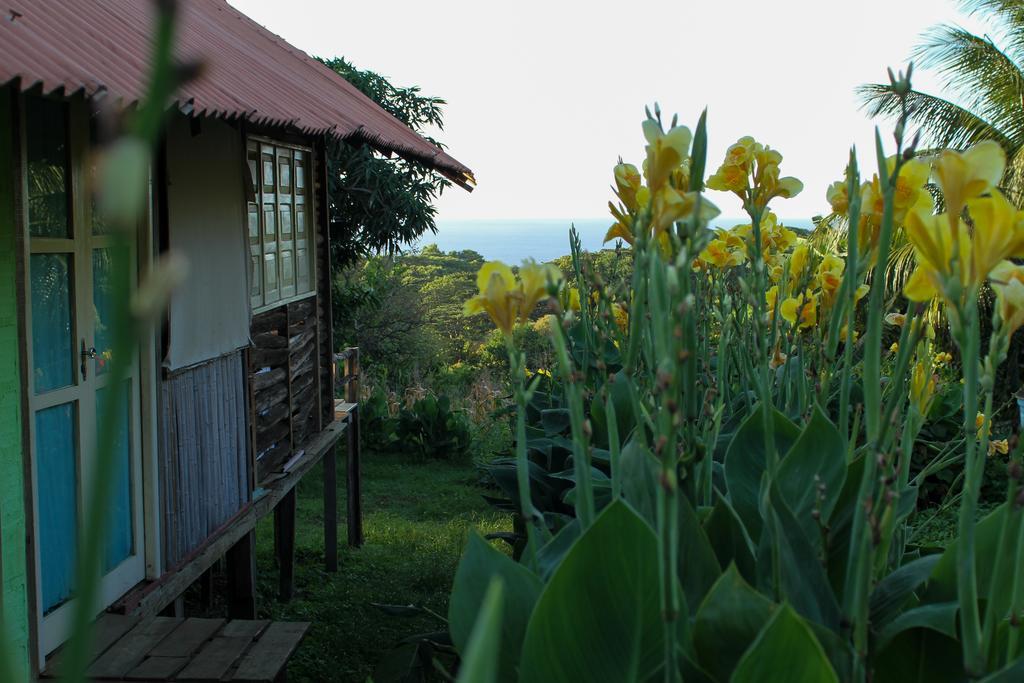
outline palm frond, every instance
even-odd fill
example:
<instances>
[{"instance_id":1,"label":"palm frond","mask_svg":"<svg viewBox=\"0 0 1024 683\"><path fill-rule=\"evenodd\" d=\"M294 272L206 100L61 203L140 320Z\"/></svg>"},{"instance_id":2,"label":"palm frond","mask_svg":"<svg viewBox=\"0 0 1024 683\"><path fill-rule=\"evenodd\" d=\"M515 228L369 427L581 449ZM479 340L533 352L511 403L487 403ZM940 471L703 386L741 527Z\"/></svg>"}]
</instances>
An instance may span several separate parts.
<instances>
[{"instance_id":1,"label":"palm frond","mask_svg":"<svg viewBox=\"0 0 1024 683\"><path fill-rule=\"evenodd\" d=\"M914 50L914 58L920 66L935 70L944 80L944 92L952 96L955 101L1018 141L1024 128L1024 109L1021 105L1024 92L1024 76L1019 65L988 37L978 36L958 26L947 25L934 27L924 35L924 41Z\"/></svg>"},{"instance_id":2,"label":"palm frond","mask_svg":"<svg viewBox=\"0 0 1024 683\"><path fill-rule=\"evenodd\" d=\"M1019 149L1019 144L1007 134L986 120L963 107L943 98L914 90L908 94L909 122L920 130L924 143L939 148L965 148L983 140L995 140L1011 155ZM872 117L883 116L887 118L897 118L900 114L900 100L888 84L866 84L857 88L857 94L861 102L861 107Z\"/></svg>"},{"instance_id":3,"label":"palm frond","mask_svg":"<svg viewBox=\"0 0 1024 683\"><path fill-rule=\"evenodd\" d=\"M1015 56L1024 54L1024 4L1019 0L960 0L960 7L966 14L978 16L999 27L1000 33L1004 35Z\"/></svg>"}]
</instances>

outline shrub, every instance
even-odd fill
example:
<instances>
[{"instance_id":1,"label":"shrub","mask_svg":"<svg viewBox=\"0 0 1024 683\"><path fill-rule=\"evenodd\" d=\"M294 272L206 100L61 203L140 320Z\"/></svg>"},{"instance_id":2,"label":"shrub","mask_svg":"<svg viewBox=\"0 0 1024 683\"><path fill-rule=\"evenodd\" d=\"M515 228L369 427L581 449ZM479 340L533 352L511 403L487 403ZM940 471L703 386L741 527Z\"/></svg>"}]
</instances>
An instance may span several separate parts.
<instances>
[{"instance_id":1,"label":"shrub","mask_svg":"<svg viewBox=\"0 0 1024 683\"><path fill-rule=\"evenodd\" d=\"M469 453L471 446L471 434L468 420L463 413L452 409L449 398L445 396L436 397L428 395L414 402L411 408L404 408L399 412L395 434L395 445L403 452L424 460L465 460Z\"/></svg>"}]
</instances>

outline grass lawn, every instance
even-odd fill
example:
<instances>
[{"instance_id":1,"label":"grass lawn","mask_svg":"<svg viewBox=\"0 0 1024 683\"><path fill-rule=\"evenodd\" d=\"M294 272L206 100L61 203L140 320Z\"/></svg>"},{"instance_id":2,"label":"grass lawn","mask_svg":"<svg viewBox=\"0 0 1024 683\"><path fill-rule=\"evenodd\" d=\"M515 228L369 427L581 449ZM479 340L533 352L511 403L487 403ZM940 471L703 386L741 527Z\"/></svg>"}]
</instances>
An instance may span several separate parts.
<instances>
[{"instance_id":1,"label":"grass lawn","mask_svg":"<svg viewBox=\"0 0 1024 683\"><path fill-rule=\"evenodd\" d=\"M322 473L319 467L306 476L298 489L295 582L296 594L287 605L277 602L277 573L273 549L273 515L266 517L257 528L257 574L261 617L314 622L309 633L290 663L289 676L292 681L366 681L383 654L408 635L444 629L433 617L404 618L385 615L370 603L416 604L446 615L448 594L467 531L473 526L486 532L511 529L510 518L495 511L483 501L476 471L470 464L456 465L442 462L414 463L389 455L366 454L363 467L364 547L354 550L345 545L345 491L344 458L338 458L340 571L327 574L323 562L323 538Z\"/></svg>"}]
</instances>

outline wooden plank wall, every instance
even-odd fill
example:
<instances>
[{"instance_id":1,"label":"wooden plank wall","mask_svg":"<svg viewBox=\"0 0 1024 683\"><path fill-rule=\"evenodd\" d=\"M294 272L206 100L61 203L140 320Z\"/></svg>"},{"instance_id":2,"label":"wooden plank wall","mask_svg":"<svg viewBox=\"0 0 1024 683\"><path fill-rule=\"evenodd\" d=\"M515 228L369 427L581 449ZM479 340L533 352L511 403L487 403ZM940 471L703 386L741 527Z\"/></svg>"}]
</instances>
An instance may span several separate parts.
<instances>
[{"instance_id":1,"label":"wooden plank wall","mask_svg":"<svg viewBox=\"0 0 1024 683\"><path fill-rule=\"evenodd\" d=\"M271 474L279 471L321 429L319 392L320 386L319 339L316 297L310 297L253 316L251 334L253 348L250 357L250 379L254 396L255 448L257 463L257 482L262 482Z\"/></svg>"},{"instance_id":2,"label":"wooden plank wall","mask_svg":"<svg viewBox=\"0 0 1024 683\"><path fill-rule=\"evenodd\" d=\"M165 568L173 567L244 506L250 500L248 432L248 407L244 351L239 352L178 372L161 382L161 448L164 556Z\"/></svg>"},{"instance_id":3,"label":"wooden plank wall","mask_svg":"<svg viewBox=\"0 0 1024 683\"><path fill-rule=\"evenodd\" d=\"M330 226L328 212L329 203L328 190L328 172L325 150L325 143L321 142L314 155L314 189L316 201L314 203L316 232L317 264L317 303L318 329L318 351L320 358L320 429L333 422L335 392L334 388L333 361L334 352L333 343L332 281L329 237Z\"/></svg>"}]
</instances>

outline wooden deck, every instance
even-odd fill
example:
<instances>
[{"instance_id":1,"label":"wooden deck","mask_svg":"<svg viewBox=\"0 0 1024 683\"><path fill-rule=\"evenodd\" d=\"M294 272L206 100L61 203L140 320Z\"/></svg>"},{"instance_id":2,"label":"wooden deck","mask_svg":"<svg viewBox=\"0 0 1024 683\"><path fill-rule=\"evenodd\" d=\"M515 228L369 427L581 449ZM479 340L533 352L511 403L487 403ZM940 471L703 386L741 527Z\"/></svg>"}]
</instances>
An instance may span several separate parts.
<instances>
[{"instance_id":1,"label":"wooden deck","mask_svg":"<svg viewBox=\"0 0 1024 683\"><path fill-rule=\"evenodd\" d=\"M159 617L144 619L138 617L105 614L96 622L91 655L87 675L91 680L106 681L228 681L269 682L284 679L287 661L309 628L309 622L272 622L264 620L239 620ZM58 651L42 674L43 679L61 677L61 652Z\"/></svg>"}]
</instances>

